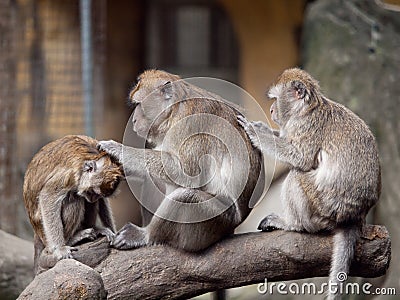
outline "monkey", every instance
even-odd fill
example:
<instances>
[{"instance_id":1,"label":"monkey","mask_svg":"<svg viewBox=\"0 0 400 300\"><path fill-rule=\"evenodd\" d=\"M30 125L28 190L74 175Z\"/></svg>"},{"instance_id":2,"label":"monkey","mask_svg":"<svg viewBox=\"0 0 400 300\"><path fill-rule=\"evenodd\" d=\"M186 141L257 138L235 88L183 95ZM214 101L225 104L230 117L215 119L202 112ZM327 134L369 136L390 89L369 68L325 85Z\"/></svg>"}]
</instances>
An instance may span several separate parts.
<instances>
[{"instance_id":1,"label":"monkey","mask_svg":"<svg viewBox=\"0 0 400 300\"><path fill-rule=\"evenodd\" d=\"M36 275L39 271L39 258L46 246L46 253L54 256L53 260L57 261L66 258L73 258L72 252L77 250L74 246L85 240L93 240L103 234L110 242L115 234L116 230L108 198L114 194L123 176L123 171L121 165L103 151L97 149L98 141L87 136L77 135L69 135L51 142L41 148L28 165L24 178L23 193L25 207L34 232L34 271ZM95 225L98 216L103 226Z\"/></svg>"},{"instance_id":2,"label":"monkey","mask_svg":"<svg viewBox=\"0 0 400 300\"><path fill-rule=\"evenodd\" d=\"M193 85L176 75L160 70L151 69L143 72L138 78L138 82L129 94L129 98L134 107L132 121L133 129L139 136L144 138L149 149L140 149L126 146L114 141L100 141L98 147L118 159L124 168L125 176L143 178L148 174L163 184L166 192L164 198L147 226L141 227L128 223L117 234L111 244L118 249L129 249L158 244L168 245L189 252L202 251L228 235L233 234L235 228L247 217L251 210L249 202L254 197L259 198L262 192L264 179L262 155L259 150L255 149L242 127L237 124L236 114L240 114L239 107L217 95Z\"/></svg>"},{"instance_id":3,"label":"monkey","mask_svg":"<svg viewBox=\"0 0 400 300\"><path fill-rule=\"evenodd\" d=\"M326 231L334 233L334 247L331 261L330 282L340 284L338 277L344 272L347 276L354 254L356 242L361 233L367 213L380 197L381 185L381 175L377 144L374 136L364 121L346 107L329 99L322 93L318 83L310 74L299 68L286 69L278 78L276 82L269 90L268 97L276 100L270 108L272 120L279 126L279 130L274 130L262 122L250 122L238 115L238 121L244 128L255 146L265 154L274 156L279 160L288 164L290 169L282 188L283 217L270 214L260 222L258 229L264 231L271 231L277 229L313 233ZM330 293L328 299L340 299L339 293Z\"/></svg>"}]
</instances>

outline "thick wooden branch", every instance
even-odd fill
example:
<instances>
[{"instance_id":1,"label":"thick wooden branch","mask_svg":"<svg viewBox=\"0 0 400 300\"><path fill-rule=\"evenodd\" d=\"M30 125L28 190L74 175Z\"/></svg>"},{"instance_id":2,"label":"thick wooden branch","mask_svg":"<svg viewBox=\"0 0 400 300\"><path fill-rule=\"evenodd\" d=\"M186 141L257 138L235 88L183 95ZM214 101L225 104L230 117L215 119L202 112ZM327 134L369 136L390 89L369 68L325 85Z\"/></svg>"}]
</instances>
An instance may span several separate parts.
<instances>
[{"instance_id":1,"label":"thick wooden branch","mask_svg":"<svg viewBox=\"0 0 400 300\"><path fill-rule=\"evenodd\" d=\"M205 251L197 254L187 253L165 246L155 246L126 251L111 250L110 254L99 264L92 260L88 261L100 275L109 299L154 299L187 298L218 289L236 287L261 282L267 278L269 282L324 276L328 275L332 250L332 235L316 235L279 231L268 233L251 233L232 236L222 241ZM386 228L379 226L368 226L363 237L358 243L355 258L351 268L351 276L376 277L385 274L390 262L391 252L391 242ZM56 267L38 276L24 292L19 299L30 299L44 295L34 294L38 287L52 280L60 282L60 277L67 282L76 278L74 267L82 269L82 264L65 266L66 261L57 263ZM87 250L80 250L80 261L105 254L106 241L102 243L96 242L94 247L85 246ZM98 298L101 293L101 287L85 291L84 295L90 295L91 290L95 291ZM85 280L81 278L80 287L90 286ZM62 290L62 283L58 285L58 295ZM69 293L75 291L69 286ZM63 269L58 266L63 263Z\"/></svg>"}]
</instances>

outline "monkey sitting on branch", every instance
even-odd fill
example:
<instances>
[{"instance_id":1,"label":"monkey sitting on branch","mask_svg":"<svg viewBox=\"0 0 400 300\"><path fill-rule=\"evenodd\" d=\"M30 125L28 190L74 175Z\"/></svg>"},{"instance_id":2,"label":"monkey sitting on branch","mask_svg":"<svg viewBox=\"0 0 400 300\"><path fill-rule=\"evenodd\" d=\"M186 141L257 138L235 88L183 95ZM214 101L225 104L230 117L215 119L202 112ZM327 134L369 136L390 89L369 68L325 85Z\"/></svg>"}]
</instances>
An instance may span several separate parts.
<instances>
[{"instance_id":1,"label":"monkey sitting on branch","mask_svg":"<svg viewBox=\"0 0 400 300\"><path fill-rule=\"evenodd\" d=\"M93 240L104 234L111 242L116 232L108 198L113 195L124 175L121 165L103 151L99 151L96 146L98 141L87 136L69 135L45 145L33 158L29 165L25 174L23 192L25 207L34 231L34 270L37 275L39 258L44 248L56 261L65 258L73 258L72 252L76 250L73 246L84 240ZM95 225L98 216L103 226Z\"/></svg>"},{"instance_id":2,"label":"monkey sitting on branch","mask_svg":"<svg viewBox=\"0 0 400 300\"><path fill-rule=\"evenodd\" d=\"M259 227L263 232L278 229L314 233L322 231L334 231L334 245L329 281L337 287L348 274L355 249L355 245L365 222L367 213L380 197L381 185L381 175L377 144L373 135L367 125L357 116L347 108L329 99L322 94L317 81L306 72L297 68L285 70L268 92L268 96L276 99L270 110L273 121L279 125L279 131L275 131L262 122L248 122L242 116L238 116L239 122L247 132L255 147L289 165L290 169L282 188L282 201L284 209L282 218L272 213L262 220ZM340 293L329 293L329 299L340 299Z\"/></svg>"},{"instance_id":3,"label":"monkey sitting on branch","mask_svg":"<svg viewBox=\"0 0 400 300\"><path fill-rule=\"evenodd\" d=\"M260 151L254 148L244 130L237 122L236 117L240 112L233 104L220 97L183 80L179 76L158 70L148 70L139 76L138 82L130 93L129 98L134 107L133 118L133 129L139 136L144 138L150 149L142 149L125 146L114 141L101 141L98 147L116 158L123 164L125 175L146 179L147 174L162 184L165 191L164 197L147 227L141 227L128 223L117 234L112 244L117 249L131 249L156 244L166 244L187 251L199 251L205 249L224 237L233 233L235 228L247 217L251 210L250 199L260 199L264 186L263 182L262 157Z\"/></svg>"}]
</instances>

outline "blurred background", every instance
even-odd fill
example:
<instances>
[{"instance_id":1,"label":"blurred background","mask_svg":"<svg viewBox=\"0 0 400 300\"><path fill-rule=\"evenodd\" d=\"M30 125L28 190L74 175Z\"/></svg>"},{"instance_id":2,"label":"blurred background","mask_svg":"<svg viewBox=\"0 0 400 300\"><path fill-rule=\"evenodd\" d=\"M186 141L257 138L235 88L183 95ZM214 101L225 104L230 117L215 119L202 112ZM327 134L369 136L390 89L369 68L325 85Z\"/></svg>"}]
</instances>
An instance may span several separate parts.
<instances>
[{"instance_id":1,"label":"blurred background","mask_svg":"<svg viewBox=\"0 0 400 300\"><path fill-rule=\"evenodd\" d=\"M274 79L287 67L302 66L319 80L322 88L327 96L348 106L366 121L377 137L380 149L383 185L382 199L370 215L370 223L385 224L392 236L392 262L387 276L372 281L374 286L393 287L400 293L400 140L400 0L252 0L94 0L0 0L0 229L28 240L32 240L32 231L23 206L22 187L24 172L33 155L46 143L67 134L87 134L99 139L114 139L121 142L130 111L126 104L127 95L138 74L148 68L159 68L185 77L203 76L220 78L239 85L252 95L268 113L270 103L266 102L265 92ZM113 210L119 228L129 220L140 224L140 209L126 185L122 185L120 193L113 202ZM279 213L279 190L282 179L277 178L267 196L237 232L254 231L262 217L273 211ZM229 290L228 297L234 299L292 298L288 296L260 296L254 286L239 290Z\"/></svg>"}]
</instances>

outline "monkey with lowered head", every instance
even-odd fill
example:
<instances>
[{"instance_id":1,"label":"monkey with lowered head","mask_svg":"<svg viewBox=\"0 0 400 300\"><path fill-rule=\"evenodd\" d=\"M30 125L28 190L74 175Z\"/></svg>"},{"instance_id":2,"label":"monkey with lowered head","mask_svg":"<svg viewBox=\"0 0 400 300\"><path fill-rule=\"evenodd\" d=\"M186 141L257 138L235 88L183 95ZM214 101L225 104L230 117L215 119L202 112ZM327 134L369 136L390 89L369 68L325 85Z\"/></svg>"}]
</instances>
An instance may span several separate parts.
<instances>
[{"instance_id":1,"label":"monkey with lowered head","mask_svg":"<svg viewBox=\"0 0 400 300\"><path fill-rule=\"evenodd\" d=\"M341 271L347 274L354 254L356 241L359 236L367 214L370 209L379 199L381 187L380 166L376 141L368 126L357 116L347 108L329 99L322 94L318 82L304 70L296 68L284 71L269 91L268 96L277 99L270 108L273 121L279 125L279 131L274 131L261 122L248 122L239 115L238 120L245 129L256 147L266 154L272 155L281 161L289 164L290 170L282 188L282 199L284 210L282 218L272 214L262 220L258 228L264 231L278 229L309 232L334 231L334 248L331 262L330 281L338 284L337 276ZM340 298L340 294L329 294L330 299Z\"/></svg>"},{"instance_id":2,"label":"monkey with lowered head","mask_svg":"<svg viewBox=\"0 0 400 300\"><path fill-rule=\"evenodd\" d=\"M38 260L44 248L58 260L65 258L72 258L72 251L76 250L73 246L85 239L93 240L100 235L104 235L111 241L116 231L108 199L116 190L123 175L121 165L103 151L99 151L96 146L98 141L87 136L69 135L49 143L42 148L33 158L29 165L25 174L23 190L24 204L34 231L34 263L35 275L38 270ZM98 216L102 224L101 227L95 224Z\"/></svg>"},{"instance_id":3,"label":"monkey with lowered head","mask_svg":"<svg viewBox=\"0 0 400 300\"><path fill-rule=\"evenodd\" d=\"M165 244L188 251L198 251L203 250L227 235L232 234L234 230L250 213L249 201L254 197L258 199L263 191L255 187L258 181L263 179L261 152L253 147L250 140L241 126L237 123L236 115L241 113L231 103L216 95L180 79L180 77L160 70L148 70L139 76L138 82L128 96L134 107L133 118L133 130L140 136L144 138L151 149L141 149L124 146L114 141L101 141L98 147L118 159L123 164L125 175L143 178L149 173L150 177L161 181L165 186L165 196L150 222L145 228L128 223L117 234L112 244L118 249L129 249L155 244Z\"/></svg>"}]
</instances>

